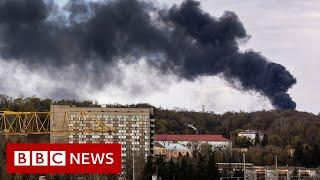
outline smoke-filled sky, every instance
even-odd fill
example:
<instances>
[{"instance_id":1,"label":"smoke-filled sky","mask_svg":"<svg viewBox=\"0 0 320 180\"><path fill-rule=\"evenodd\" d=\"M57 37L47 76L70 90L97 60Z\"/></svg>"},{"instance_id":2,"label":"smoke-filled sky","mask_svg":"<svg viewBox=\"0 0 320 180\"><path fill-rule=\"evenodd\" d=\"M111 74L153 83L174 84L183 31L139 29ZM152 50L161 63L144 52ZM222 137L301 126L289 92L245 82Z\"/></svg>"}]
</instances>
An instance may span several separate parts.
<instances>
[{"instance_id":1,"label":"smoke-filled sky","mask_svg":"<svg viewBox=\"0 0 320 180\"><path fill-rule=\"evenodd\" d=\"M230 0L201 1L200 4L194 1L161 1L157 2L125 0L101 2L68 1L10 0L0 0L0 76L2 82L0 86L2 93L14 96L22 95L27 96L34 95L53 98L95 99L100 103L128 103L147 102L157 106L172 108L177 107L199 110L203 104L207 110L218 112L233 111L251 111L275 108L293 108L318 113L320 97L316 97L320 87L317 83L317 69L319 54L317 47L320 35L316 31L320 26L320 5L315 1L302 2L293 0L289 2L267 1L245 1Z\"/></svg>"}]
</instances>

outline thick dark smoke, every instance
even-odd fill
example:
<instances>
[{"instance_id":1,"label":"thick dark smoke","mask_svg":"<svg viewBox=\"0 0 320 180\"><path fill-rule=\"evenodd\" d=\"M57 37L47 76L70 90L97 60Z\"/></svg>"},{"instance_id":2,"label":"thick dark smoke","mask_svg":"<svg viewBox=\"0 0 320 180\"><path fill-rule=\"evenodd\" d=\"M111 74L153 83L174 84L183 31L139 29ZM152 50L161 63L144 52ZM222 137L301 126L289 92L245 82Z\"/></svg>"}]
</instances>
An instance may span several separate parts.
<instances>
[{"instance_id":1,"label":"thick dark smoke","mask_svg":"<svg viewBox=\"0 0 320 180\"><path fill-rule=\"evenodd\" d=\"M19 61L31 67L38 67L58 69L63 66L74 65L83 68L83 73L90 75L90 83L96 88L100 88L111 79L116 78L106 72L104 67L112 67L120 58L128 63L135 63L143 57L148 61L149 65L154 66L164 73L172 71L182 78L192 80L203 75L214 75L221 74L231 83L240 82L242 90L254 90L269 98L274 107L280 109L293 109L297 106L286 91L296 83L296 79L282 65L271 62L257 52L252 51L240 52L238 42L247 40L249 38L245 29L235 13L226 11L220 18L213 17L200 9L199 3L191 0L185 1L180 5L165 9L158 8L150 2L134 0L109 0L105 2L90 2L78 0L72 0L65 6L63 11L51 1L33 0L0 0L0 53L2 58L8 61L12 60ZM86 68L89 63L94 68Z\"/></svg>"}]
</instances>

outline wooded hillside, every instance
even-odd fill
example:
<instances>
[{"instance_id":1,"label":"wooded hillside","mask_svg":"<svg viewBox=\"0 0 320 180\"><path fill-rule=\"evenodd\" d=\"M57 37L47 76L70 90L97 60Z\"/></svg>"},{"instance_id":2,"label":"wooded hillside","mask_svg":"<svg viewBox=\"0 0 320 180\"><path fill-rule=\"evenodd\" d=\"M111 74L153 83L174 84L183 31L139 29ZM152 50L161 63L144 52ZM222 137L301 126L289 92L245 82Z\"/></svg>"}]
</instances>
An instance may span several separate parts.
<instances>
[{"instance_id":1,"label":"wooded hillside","mask_svg":"<svg viewBox=\"0 0 320 180\"><path fill-rule=\"evenodd\" d=\"M127 105L111 104L106 107L154 107L156 129L156 134L194 134L198 132L188 127L187 124L191 124L198 129L199 134L221 134L234 141L234 147L241 146L249 147L248 152L248 159L257 164L273 164L273 157L268 156L278 155L279 159L279 163L285 165L295 163L293 164L315 166L320 164L320 116L310 113L293 110L279 110L251 112L229 112L222 114L216 114L209 112L197 112L180 109L170 110L155 107L148 104L139 104ZM49 99L43 99L35 97L23 98L11 98L5 95L0 95L0 110L25 111L50 111L50 104L67 104L86 107L88 106L95 107L99 107L98 103L91 101L62 100L56 101ZM262 143L252 144L248 143L244 140L238 140L236 137L240 129L250 129L263 131L266 135L266 141ZM289 157L288 152L291 149L295 149L296 152L294 157ZM234 156L233 161L241 161Z\"/></svg>"}]
</instances>

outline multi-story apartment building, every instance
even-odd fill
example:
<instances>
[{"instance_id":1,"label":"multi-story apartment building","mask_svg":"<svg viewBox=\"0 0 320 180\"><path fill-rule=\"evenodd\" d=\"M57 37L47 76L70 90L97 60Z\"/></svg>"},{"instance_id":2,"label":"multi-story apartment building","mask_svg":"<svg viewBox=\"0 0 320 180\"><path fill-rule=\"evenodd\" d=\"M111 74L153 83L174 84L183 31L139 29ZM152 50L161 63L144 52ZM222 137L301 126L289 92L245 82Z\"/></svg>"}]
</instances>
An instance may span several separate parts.
<instances>
[{"instance_id":1,"label":"multi-story apartment building","mask_svg":"<svg viewBox=\"0 0 320 180\"><path fill-rule=\"evenodd\" d=\"M62 143L120 143L122 146L122 159L123 167L124 169L129 156L143 157L144 159L152 153L152 136L154 132L153 108L104 108L82 107L77 107L66 105L52 105L51 109L50 128L51 132L50 141Z\"/></svg>"}]
</instances>

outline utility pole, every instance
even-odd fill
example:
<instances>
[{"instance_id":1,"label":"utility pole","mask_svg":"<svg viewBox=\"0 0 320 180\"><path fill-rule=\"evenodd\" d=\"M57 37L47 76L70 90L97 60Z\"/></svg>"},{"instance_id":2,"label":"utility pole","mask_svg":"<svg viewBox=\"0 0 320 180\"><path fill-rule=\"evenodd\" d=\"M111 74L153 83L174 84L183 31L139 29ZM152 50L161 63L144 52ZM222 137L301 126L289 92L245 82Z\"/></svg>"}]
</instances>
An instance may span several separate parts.
<instances>
[{"instance_id":1,"label":"utility pole","mask_svg":"<svg viewBox=\"0 0 320 180\"><path fill-rule=\"evenodd\" d=\"M278 175L278 163L277 154L275 157L275 167L277 175Z\"/></svg>"},{"instance_id":2,"label":"utility pole","mask_svg":"<svg viewBox=\"0 0 320 180\"><path fill-rule=\"evenodd\" d=\"M246 180L246 160L245 153L243 153L243 163L244 171L243 169L244 175L244 180Z\"/></svg>"},{"instance_id":3,"label":"utility pole","mask_svg":"<svg viewBox=\"0 0 320 180\"><path fill-rule=\"evenodd\" d=\"M133 151L133 180L135 180L135 148Z\"/></svg>"}]
</instances>

